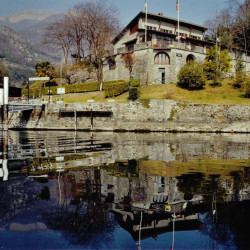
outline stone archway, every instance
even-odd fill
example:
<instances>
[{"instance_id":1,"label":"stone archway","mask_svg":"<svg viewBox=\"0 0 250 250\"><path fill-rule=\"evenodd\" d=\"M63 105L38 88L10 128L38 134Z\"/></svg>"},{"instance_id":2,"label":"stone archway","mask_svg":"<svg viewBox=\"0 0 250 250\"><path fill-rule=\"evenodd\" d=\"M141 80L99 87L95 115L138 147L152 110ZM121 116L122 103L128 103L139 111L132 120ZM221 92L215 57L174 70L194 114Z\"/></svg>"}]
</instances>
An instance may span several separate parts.
<instances>
[{"instance_id":1,"label":"stone archway","mask_svg":"<svg viewBox=\"0 0 250 250\"><path fill-rule=\"evenodd\" d=\"M192 62L196 61L196 57L192 54L189 54L186 59L187 64L188 62Z\"/></svg>"}]
</instances>

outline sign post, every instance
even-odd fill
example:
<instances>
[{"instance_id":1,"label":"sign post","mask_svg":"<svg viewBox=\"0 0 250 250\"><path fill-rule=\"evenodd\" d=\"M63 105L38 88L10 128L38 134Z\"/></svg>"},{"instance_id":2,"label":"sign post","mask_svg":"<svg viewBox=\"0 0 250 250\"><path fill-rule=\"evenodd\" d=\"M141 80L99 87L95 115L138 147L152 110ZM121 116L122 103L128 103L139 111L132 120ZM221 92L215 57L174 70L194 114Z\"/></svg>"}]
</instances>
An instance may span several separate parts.
<instances>
[{"instance_id":1,"label":"sign post","mask_svg":"<svg viewBox=\"0 0 250 250\"><path fill-rule=\"evenodd\" d=\"M50 79L50 77L32 77L28 79L28 103L29 101L29 82L32 81L49 81Z\"/></svg>"}]
</instances>

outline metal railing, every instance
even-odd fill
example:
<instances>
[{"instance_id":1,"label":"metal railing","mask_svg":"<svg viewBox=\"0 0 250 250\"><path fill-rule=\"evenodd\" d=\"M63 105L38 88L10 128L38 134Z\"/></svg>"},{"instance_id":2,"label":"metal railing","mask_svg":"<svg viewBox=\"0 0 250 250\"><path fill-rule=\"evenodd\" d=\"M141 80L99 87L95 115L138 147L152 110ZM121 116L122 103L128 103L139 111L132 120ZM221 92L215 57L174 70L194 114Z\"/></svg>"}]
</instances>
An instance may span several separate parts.
<instances>
[{"instance_id":1,"label":"metal railing","mask_svg":"<svg viewBox=\"0 0 250 250\"><path fill-rule=\"evenodd\" d=\"M133 46L127 47L122 47L117 49L117 54L124 54L124 53L136 51L150 48L157 49L178 49L187 50L193 52L202 53L206 53L205 48L203 47L190 44L191 45L182 42L178 42L174 41L175 42L163 43L155 43L149 42L145 43L135 44Z\"/></svg>"}]
</instances>

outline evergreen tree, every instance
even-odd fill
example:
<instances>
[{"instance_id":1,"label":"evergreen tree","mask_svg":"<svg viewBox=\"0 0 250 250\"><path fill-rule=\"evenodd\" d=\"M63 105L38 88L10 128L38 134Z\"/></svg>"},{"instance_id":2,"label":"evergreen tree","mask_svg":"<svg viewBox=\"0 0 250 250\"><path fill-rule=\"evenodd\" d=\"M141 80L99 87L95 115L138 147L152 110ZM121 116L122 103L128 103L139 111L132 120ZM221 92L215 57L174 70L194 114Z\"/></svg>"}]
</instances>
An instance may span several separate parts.
<instances>
[{"instance_id":1,"label":"evergreen tree","mask_svg":"<svg viewBox=\"0 0 250 250\"><path fill-rule=\"evenodd\" d=\"M224 73L229 72L232 66L230 63L232 60L228 53L228 50L219 51L218 47L214 46L207 50L206 60L205 58L204 67L204 71L206 72L207 78L208 79L214 80L214 84L217 84L219 80L220 80Z\"/></svg>"},{"instance_id":2,"label":"evergreen tree","mask_svg":"<svg viewBox=\"0 0 250 250\"><path fill-rule=\"evenodd\" d=\"M42 61L44 62L38 62L35 67L36 71L36 76L41 77L50 77L52 80L55 74L55 68L51 63L47 61Z\"/></svg>"}]
</instances>

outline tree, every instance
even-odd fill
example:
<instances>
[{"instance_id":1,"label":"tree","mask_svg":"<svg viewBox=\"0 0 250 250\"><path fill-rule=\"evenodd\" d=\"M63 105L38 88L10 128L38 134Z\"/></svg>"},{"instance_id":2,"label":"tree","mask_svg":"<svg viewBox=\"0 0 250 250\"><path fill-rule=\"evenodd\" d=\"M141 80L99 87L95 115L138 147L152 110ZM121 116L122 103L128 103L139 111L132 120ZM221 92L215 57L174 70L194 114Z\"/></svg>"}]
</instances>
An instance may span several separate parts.
<instances>
[{"instance_id":1,"label":"tree","mask_svg":"<svg viewBox=\"0 0 250 250\"><path fill-rule=\"evenodd\" d=\"M245 67L242 60L240 59L241 60L237 60L235 67L235 79L233 85L236 88L241 88L244 84L245 83L247 78L245 70Z\"/></svg>"},{"instance_id":2,"label":"tree","mask_svg":"<svg viewBox=\"0 0 250 250\"><path fill-rule=\"evenodd\" d=\"M49 78L53 79L55 72L55 68L51 63L47 61L42 61L44 62L38 62L35 67L36 71L36 76L41 77L51 77Z\"/></svg>"},{"instance_id":3,"label":"tree","mask_svg":"<svg viewBox=\"0 0 250 250\"><path fill-rule=\"evenodd\" d=\"M57 47L63 51L65 64L67 64L67 62L69 54L70 49L73 43L73 39L71 35L71 27L68 21L68 17L66 15L64 18L59 21L57 21L46 28L46 31L44 35L43 43L53 45Z\"/></svg>"},{"instance_id":4,"label":"tree","mask_svg":"<svg viewBox=\"0 0 250 250\"><path fill-rule=\"evenodd\" d=\"M233 44L233 37L231 33L231 29L233 21L233 15L232 17L231 12L229 9L225 9L221 11L219 15L214 18L210 19L205 22L205 24L208 28L208 29L206 33L206 39L212 41L216 43L216 38L218 43L219 40L220 46L224 49L231 49L231 48Z\"/></svg>"},{"instance_id":5,"label":"tree","mask_svg":"<svg viewBox=\"0 0 250 250\"><path fill-rule=\"evenodd\" d=\"M227 72L231 69L232 65L229 63L233 60L232 59L228 54L228 50L219 51L218 48L219 47L214 46L207 50L206 58L204 64L204 71L206 72L207 76L207 78L213 80L215 85L216 84L218 83L217 81L221 78L222 74Z\"/></svg>"},{"instance_id":6,"label":"tree","mask_svg":"<svg viewBox=\"0 0 250 250\"><path fill-rule=\"evenodd\" d=\"M106 57L112 54L113 48L111 41L119 31L119 24L117 12L115 7L111 5L107 5L107 0L95 0L93 1L90 0L74 6L74 8L68 12L65 18L50 26L47 31L47 39L45 36L45 42L48 43L55 44L63 49L66 58L68 51L71 51L77 62L83 61L89 65L93 65L96 69L98 81L102 83L103 77L103 65Z\"/></svg>"},{"instance_id":7,"label":"tree","mask_svg":"<svg viewBox=\"0 0 250 250\"><path fill-rule=\"evenodd\" d=\"M99 82L102 82L103 78L103 65L106 57L112 54L113 50L111 41L116 33L118 32L119 22L116 16L116 9L112 6L108 6L106 0L97 0L95 1L89 1L75 6L74 10L76 10L79 14L83 30L84 30L87 49L86 54L88 54L88 61L92 63L97 70L97 77Z\"/></svg>"},{"instance_id":8,"label":"tree","mask_svg":"<svg viewBox=\"0 0 250 250\"><path fill-rule=\"evenodd\" d=\"M4 77L10 77L10 74L8 70L5 66L3 62L2 61L1 59L0 62L0 83L2 86Z\"/></svg>"},{"instance_id":9,"label":"tree","mask_svg":"<svg viewBox=\"0 0 250 250\"><path fill-rule=\"evenodd\" d=\"M233 24L231 29L234 40L234 43L238 45L238 47L239 47L243 49L247 52L247 50L250 50L250 0L245 0L242 4L240 1L236 0L228 0L229 4L230 4L232 9L235 9L235 21Z\"/></svg>"},{"instance_id":10,"label":"tree","mask_svg":"<svg viewBox=\"0 0 250 250\"><path fill-rule=\"evenodd\" d=\"M202 65L198 63L194 62L189 62L191 63L188 63L182 67L178 75L178 86L189 90L202 89L205 84L206 79L204 74Z\"/></svg>"},{"instance_id":11,"label":"tree","mask_svg":"<svg viewBox=\"0 0 250 250\"><path fill-rule=\"evenodd\" d=\"M133 52L128 52L124 54L123 53L122 58L123 62L125 66L129 71L129 77L131 81L132 78L132 73L136 60L134 54L133 56Z\"/></svg>"}]
</instances>

